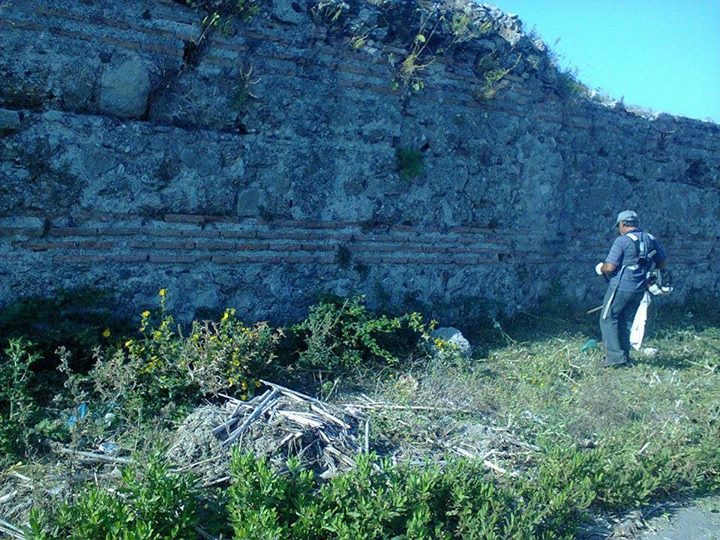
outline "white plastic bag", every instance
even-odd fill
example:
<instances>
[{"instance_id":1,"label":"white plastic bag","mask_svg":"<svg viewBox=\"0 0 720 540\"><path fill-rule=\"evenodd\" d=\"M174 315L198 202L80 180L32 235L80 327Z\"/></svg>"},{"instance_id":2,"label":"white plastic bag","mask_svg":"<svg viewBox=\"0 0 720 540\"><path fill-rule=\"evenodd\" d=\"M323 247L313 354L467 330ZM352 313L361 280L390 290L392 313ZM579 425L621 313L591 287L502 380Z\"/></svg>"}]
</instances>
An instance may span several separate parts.
<instances>
[{"instance_id":1,"label":"white plastic bag","mask_svg":"<svg viewBox=\"0 0 720 540\"><path fill-rule=\"evenodd\" d=\"M630 344L635 350L639 350L642 344L648 312L648 309L651 302L651 295L646 291L636 312L630 334Z\"/></svg>"}]
</instances>

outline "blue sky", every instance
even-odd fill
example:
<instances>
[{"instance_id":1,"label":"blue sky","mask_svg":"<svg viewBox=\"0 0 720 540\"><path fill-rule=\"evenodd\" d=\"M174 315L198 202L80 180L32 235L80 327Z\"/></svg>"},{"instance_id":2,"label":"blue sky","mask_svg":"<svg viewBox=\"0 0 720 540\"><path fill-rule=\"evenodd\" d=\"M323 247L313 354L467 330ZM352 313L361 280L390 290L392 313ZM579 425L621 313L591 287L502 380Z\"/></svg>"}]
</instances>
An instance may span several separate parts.
<instances>
[{"instance_id":1,"label":"blue sky","mask_svg":"<svg viewBox=\"0 0 720 540\"><path fill-rule=\"evenodd\" d=\"M579 80L591 88L600 90L614 99L624 98L625 105L720 123L720 0L493 0L502 11L518 14L526 33L534 28L551 50L558 54L561 67L576 69Z\"/></svg>"}]
</instances>

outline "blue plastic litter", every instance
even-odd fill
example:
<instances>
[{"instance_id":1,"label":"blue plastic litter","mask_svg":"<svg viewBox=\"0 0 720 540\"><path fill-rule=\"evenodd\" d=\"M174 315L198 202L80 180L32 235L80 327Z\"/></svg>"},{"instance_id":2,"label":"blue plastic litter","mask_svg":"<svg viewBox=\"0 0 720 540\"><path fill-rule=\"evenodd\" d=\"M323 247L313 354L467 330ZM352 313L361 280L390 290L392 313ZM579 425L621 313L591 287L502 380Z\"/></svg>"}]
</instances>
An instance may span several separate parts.
<instances>
[{"instance_id":1,"label":"blue plastic litter","mask_svg":"<svg viewBox=\"0 0 720 540\"><path fill-rule=\"evenodd\" d=\"M82 402L77 408L76 414L72 415L67 419L66 423L68 427L72 427L76 425L79 419L83 419L87 416L89 412L89 408L86 402Z\"/></svg>"},{"instance_id":2,"label":"blue plastic litter","mask_svg":"<svg viewBox=\"0 0 720 540\"><path fill-rule=\"evenodd\" d=\"M119 446L114 443L105 441L99 445L99 449L104 453L113 456L118 454L120 450Z\"/></svg>"},{"instance_id":3,"label":"blue plastic litter","mask_svg":"<svg viewBox=\"0 0 720 540\"><path fill-rule=\"evenodd\" d=\"M83 402L78 406L77 413L80 419L84 418L88 413L88 407L87 403Z\"/></svg>"},{"instance_id":4,"label":"blue plastic litter","mask_svg":"<svg viewBox=\"0 0 720 540\"><path fill-rule=\"evenodd\" d=\"M580 349L580 351L584 353L591 350L596 349L599 347L598 342L594 339L589 339L584 343Z\"/></svg>"}]
</instances>

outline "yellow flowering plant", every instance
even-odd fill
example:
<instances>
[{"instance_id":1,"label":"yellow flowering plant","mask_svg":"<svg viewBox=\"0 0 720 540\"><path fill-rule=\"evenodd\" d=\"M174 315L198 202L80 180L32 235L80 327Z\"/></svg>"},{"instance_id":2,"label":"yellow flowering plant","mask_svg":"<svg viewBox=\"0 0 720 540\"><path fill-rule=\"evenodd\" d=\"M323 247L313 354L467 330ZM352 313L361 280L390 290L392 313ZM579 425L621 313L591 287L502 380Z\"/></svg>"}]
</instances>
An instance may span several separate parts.
<instances>
[{"instance_id":1,"label":"yellow flowering plant","mask_svg":"<svg viewBox=\"0 0 720 540\"><path fill-rule=\"evenodd\" d=\"M109 351L99 354L96 364L91 373L96 389L108 399L124 402L142 403L142 408L150 414L167 404L192 393L194 384L180 366L180 360L182 349L182 338L179 333L173 317L166 309L167 289L159 289L160 309L155 313L145 309L140 315L139 335L135 338L128 339L114 352Z\"/></svg>"},{"instance_id":2,"label":"yellow flowering plant","mask_svg":"<svg viewBox=\"0 0 720 540\"><path fill-rule=\"evenodd\" d=\"M275 348L282 335L282 330L274 330L265 322L256 323L252 326L247 326L238 319L234 309L226 309L218 322L205 321L193 323L189 338L185 341L182 357L183 366L193 380L197 381L203 394L214 394L225 389L238 389L246 396L254 391L258 375L275 359Z\"/></svg>"}]
</instances>

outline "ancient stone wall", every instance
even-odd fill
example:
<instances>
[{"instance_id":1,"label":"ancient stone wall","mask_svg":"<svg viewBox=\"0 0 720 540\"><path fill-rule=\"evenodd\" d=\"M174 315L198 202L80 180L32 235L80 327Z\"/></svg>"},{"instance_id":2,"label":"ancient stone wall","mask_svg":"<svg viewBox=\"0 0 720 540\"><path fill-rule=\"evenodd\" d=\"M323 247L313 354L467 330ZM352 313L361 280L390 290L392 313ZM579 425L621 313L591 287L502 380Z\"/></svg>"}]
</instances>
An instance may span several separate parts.
<instances>
[{"instance_id":1,"label":"ancient stone wall","mask_svg":"<svg viewBox=\"0 0 720 540\"><path fill-rule=\"evenodd\" d=\"M523 34L519 21L487 5L454 4L445 10L444 22L461 12L480 22L481 32L460 36L427 18L415 2L330 4L344 10L336 20L327 14L327 3L272 1L247 23L236 19L232 33L203 32L200 13L170 1L91 2L40 2L23 0L0 6L0 306L27 295L80 286L116 290L128 312L150 305L158 288L170 288L175 309L185 318L232 305L249 319L293 320L321 293L366 294L373 305L394 311L416 307L452 323L487 309L510 311L531 305L548 290L593 305L601 298L603 284L591 271L610 246L616 212L636 208L648 229L665 242L678 287L676 301L695 290L717 288L720 203L720 127L710 123L627 110L621 103L607 104L590 99L554 68L543 46ZM399 157L404 154L422 170L415 178ZM401 69L413 53L418 53L410 76Z\"/></svg>"}]
</instances>

